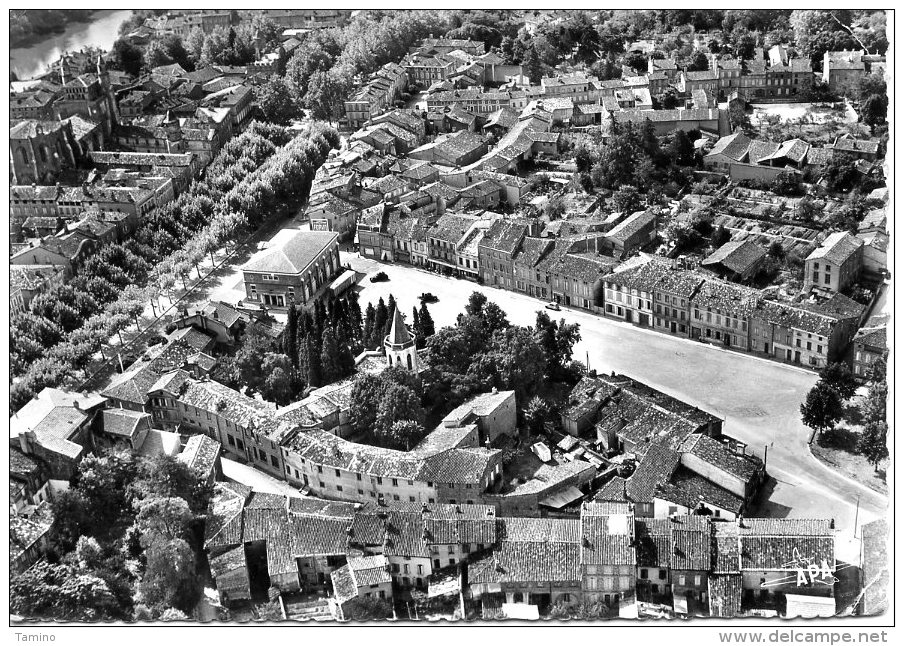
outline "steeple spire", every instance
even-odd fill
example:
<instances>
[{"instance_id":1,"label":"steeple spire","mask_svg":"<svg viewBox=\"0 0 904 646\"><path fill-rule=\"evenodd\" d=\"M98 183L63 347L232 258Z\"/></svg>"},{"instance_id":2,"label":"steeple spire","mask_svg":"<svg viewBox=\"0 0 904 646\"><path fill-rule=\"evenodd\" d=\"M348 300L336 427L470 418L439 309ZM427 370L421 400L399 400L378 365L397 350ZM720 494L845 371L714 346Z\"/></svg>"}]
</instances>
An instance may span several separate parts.
<instances>
[{"instance_id":1,"label":"steeple spire","mask_svg":"<svg viewBox=\"0 0 904 646\"><path fill-rule=\"evenodd\" d=\"M393 321L388 338L391 344L396 345L403 345L409 343L411 339L411 336L402 318L400 309L397 305L394 310L394 314Z\"/></svg>"}]
</instances>

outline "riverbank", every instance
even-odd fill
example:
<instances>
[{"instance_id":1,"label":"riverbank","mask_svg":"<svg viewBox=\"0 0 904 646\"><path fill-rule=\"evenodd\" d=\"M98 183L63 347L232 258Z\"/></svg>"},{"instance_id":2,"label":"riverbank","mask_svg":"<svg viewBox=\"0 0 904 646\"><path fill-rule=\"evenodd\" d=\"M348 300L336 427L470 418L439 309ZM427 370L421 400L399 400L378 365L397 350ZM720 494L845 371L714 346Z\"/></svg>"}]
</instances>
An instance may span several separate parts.
<instances>
[{"instance_id":1,"label":"riverbank","mask_svg":"<svg viewBox=\"0 0 904 646\"><path fill-rule=\"evenodd\" d=\"M25 41L26 45L12 46L9 51L10 71L20 80L28 80L44 73L63 53L78 51L88 47L109 50L118 36L119 28L132 14L132 10L127 9L113 10L90 10L90 15L84 20L70 20L52 31L30 32L29 36L20 36L20 40ZM18 12L20 17L25 14Z\"/></svg>"},{"instance_id":2,"label":"riverbank","mask_svg":"<svg viewBox=\"0 0 904 646\"><path fill-rule=\"evenodd\" d=\"M69 27L74 24L90 22L98 10L92 9L75 9L73 10L24 10L10 12L10 48L26 48L34 46L47 39L64 34Z\"/></svg>"}]
</instances>

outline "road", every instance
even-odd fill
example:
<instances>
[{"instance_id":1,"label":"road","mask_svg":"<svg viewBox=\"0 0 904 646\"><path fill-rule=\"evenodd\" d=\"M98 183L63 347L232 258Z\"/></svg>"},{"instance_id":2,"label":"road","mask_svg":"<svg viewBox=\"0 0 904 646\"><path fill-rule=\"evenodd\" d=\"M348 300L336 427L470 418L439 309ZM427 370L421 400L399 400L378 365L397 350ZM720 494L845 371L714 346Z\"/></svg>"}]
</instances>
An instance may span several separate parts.
<instances>
[{"instance_id":1,"label":"road","mask_svg":"<svg viewBox=\"0 0 904 646\"><path fill-rule=\"evenodd\" d=\"M582 341L575 347L575 356L600 372L615 371L637 379L725 419L724 432L743 441L762 459L768 446L767 469L776 482L762 513L777 517L833 517L840 532L839 558L855 558L860 551L856 541L848 541L856 526L885 515L887 499L866 486L843 477L814 458L806 445L810 431L800 421L799 405L818 378L809 371L760 358L723 350L686 339L677 338L565 307L556 317L581 324ZM383 264L348 253L341 253L342 262L371 275L378 270L385 271L391 280L384 283L370 283L367 277L362 280L360 298L362 307L392 293L404 312L409 315L421 292L429 291L441 298L438 303L428 306L437 327L454 324L470 293L478 289L505 310L511 323L531 325L542 302L531 297L442 276L408 266Z\"/></svg>"}]
</instances>

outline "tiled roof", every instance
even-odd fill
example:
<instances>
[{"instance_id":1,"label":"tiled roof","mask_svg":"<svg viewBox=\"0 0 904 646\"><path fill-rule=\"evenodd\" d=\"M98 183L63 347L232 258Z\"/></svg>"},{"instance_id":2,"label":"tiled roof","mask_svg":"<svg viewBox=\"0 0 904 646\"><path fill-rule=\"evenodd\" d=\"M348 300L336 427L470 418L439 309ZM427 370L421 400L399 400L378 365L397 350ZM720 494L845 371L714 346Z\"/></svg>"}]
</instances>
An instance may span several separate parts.
<instances>
[{"instance_id":1,"label":"tiled roof","mask_svg":"<svg viewBox=\"0 0 904 646\"><path fill-rule=\"evenodd\" d=\"M554 241L543 238L526 237L521 244L520 249L515 258L515 262L531 268L536 266L547 252L554 246Z\"/></svg>"},{"instance_id":2,"label":"tiled roof","mask_svg":"<svg viewBox=\"0 0 904 646\"><path fill-rule=\"evenodd\" d=\"M218 483L216 491L209 504L206 518L204 546L206 549L238 545L243 542L243 511L246 498L251 492L240 493L233 488Z\"/></svg>"},{"instance_id":3,"label":"tiled roof","mask_svg":"<svg viewBox=\"0 0 904 646\"><path fill-rule=\"evenodd\" d=\"M607 233L606 236L608 238L625 241L638 232L643 228L656 221L656 214L649 210L635 212L626 218Z\"/></svg>"},{"instance_id":4,"label":"tiled roof","mask_svg":"<svg viewBox=\"0 0 904 646\"><path fill-rule=\"evenodd\" d=\"M652 292L655 286L669 274L672 273L669 264L651 257L648 262L631 266L623 270L618 270L606 276L606 282L616 285L620 285L629 289L635 289L646 292Z\"/></svg>"},{"instance_id":5,"label":"tiled roof","mask_svg":"<svg viewBox=\"0 0 904 646\"><path fill-rule=\"evenodd\" d=\"M596 494L593 499L595 501L628 501L625 491L626 483L625 478L619 476L615 476L604 485Z\"/></svg>"},{"instance_id":6,"label":"tiled roof","mask_svg":"<svg viewBox=\"0 0 904 646\"><path fill-rule=\"evenodd\" d=\"M859 250L863 243L859 238L846 231L834 232L827 237L820 246L810 253L806 260L819 260L823 259L836 265L841 265L849 258Z\"/></svg>"},{"instance_id":7,"label":"tiled roof","mask_svg":"<svg viewBox=\"0 0 904 646\"><path fill-rule=\"evenodd\" d=\"M724 244L701 262L702 266L709 266L719 264L735 273L744 274L749 270L766 255L766 251L760 246L750 241L746 240L730 241Z\"/></svg>"},{"instance_id":8,"label":"tiled roof","mask_svg":"<svg viewBox=\"0 0 904 646\"><path fill-rule=\"evenodd\" d=\"M102 411L101 418L102 428L104 432L115 435L131 438L135 433L139 424L144 420L149 418L150 414L119 408L110 408Z\"/></svg>"},{"instance_id":9,"label":"tiled roof","mask_svg":"<svg viewBox=\"0 0 904 646\"><path fill-rule=\"evenodd\" d=\"M235 424L248 429L261 424L265 418L270 417L275 413L276 409L275 405L246 396L213 380L201 380L191 379L179 397L180 401L185 404L206 411L214 412L218 415L231 421Z\"/></svg>"},{"instance_id":10,"label":"tiled roof","mask_svg":"<svg viewBox=\"0 0 904 646\"><path fill-rule=\"evenodd\" d=\"M9 128L9 138L13 140L32 139L40 134L50 134L60 129L63 125L58 121L45 121L32 119L28 119L17 122Z\"/></svg>"},{"instance_id":11,"label":"tiled roof","mask_svg":"<svg viewBox=\"0 0 904 646\"><path fill-rule=\"evenodd\" d=\"M179 459L203 476L205 476L213 469L221 449L220 443L213 439L205 435L193 435L187 442L182 452L179 456Z\"/></svg>"},{"instance_id":12,"label":"tiled roof","mask_svg":"<svg viewBox=\"0 0 904 646\"><path fill-rule=\"evenodd\" d=\"M34 432L37 443L52 451L73 459L78 458L83 452L83 447L70 439L91 417L91 409L98 407L104 401L99 397L91 394L71 393L53 388L46 388L10 418L10 438L17 438L21 433Z\"/></svg>"},{"instance_id":13,"label":"tiled roof","mask_svg":"<svg viewBox=\"0 0 904 646\"><path fill-rule=\"evenodd\" d=\"M740 573L740 544L739 539L740 531L737 523L733 522L726 523L713 523L713 555L712 572L717 573Z\"/></svg>"},{"instance_id":14,"label":"tiled roof","mask_svg":"<svg viewBox=\"0 0 904 646\"><path fill-rule=\"evenodd\" d=\"M750 482L763 467L762 461L757 457L751 454L739 455L718 441L702 434L696 434L689 437L681 447L682 451L686 452L746 482Z\"/></svg>"},{"instance_id":15,"label":"tiled roof","mask_svg":"<svg viewBox=\"0 0 904 646\"><path fill-rule=\"evenodd\" d=\"M499 519L499 541L509 542L579 543L581 532L581 524L579 519L505 517Z\"/></svg>"},{"instance_id":16,"label":"tiled roof","mask_svg":"<svg viewBox=\"0 0 904 646\"><path fill-rule=\"evenodd\" d=\"M885 325L880 327L861 329L854 338L854 343L862 344L872 348L879 348L883 350L887 348L887 329Z\"/></svg>"},{"instance_id":17,"label":"tiled roof","mask_svg":"<svg viewBox=\"0 0 904 646\"><path fill-rule=\"evenodd\" d=\"M331 245L337 238L337 234L333 232L319 231L291 231L285 236L277 236L278 240L274 239L275 246L265 250L242 267L243 271L270 272L288 274L299 274L305 269Z\"/></svg>"},{"instance_id":18,"label":"tiled roof","mask_svg":"<svg viewBox=\"0 0 904 646\"><path fill-rule=\"evenodd\" d=\"M240 545L212 558L209 560L211 574L215 579L227 574L237 569L247 567L244 545Z\"/></svg>"},{"instance_id":19,"label":"tiled roof","mask_svg":"<svg viewBox=\"0 0 904 646\"><path fill-rule=\"evenodd\" d=\"M10 565L14 564L17 559L51 530L54 520L52 509L49 503L43 502L27 517L10 512L9 521L10 551Z\"/></svg>"},{"instance_id":20,"label":"tiled roof","mask_svg":"<svg viewBox=\"0 0 904 646\"><path fill-rule=\"evenodd\" d=\"M814 519L750 519L744 518L740 528L741 556L741 570L795 570L802 564L802 559L821 564L824 559L834 571L835 559L834 543L835 533L830 520Z\"/></svg>"},{"instance_id":21,"label":"tiled roof","mask_svg":"<svg viewBox=\"0 0 904 646\"><path fill-rule=\"evenodd\" d=\"M642 503L652 502L658 486L667 483L679 463L680 457L677 451L668 447L661 442L657 442L650 446L634 473L627 479L626 490L628 496L632 501Z\"/></svg>"},{"instance_id":22,"label":"tiled roof","mask_svg":"<svg viewBox=\"0 0 904 646\"><path fill-rule=\"evenodd\" d=\"M674 570L701 570L706 571L710 570L712 551L712 531L709 516L702 516L689 515L685 516L676 516L669 519L669 525L672 537L672 553L670 561L670 568Z\"/></svg>"},{"instance_id":23,"label":"tiled roof","mask_svg":"<svg viewBox=\"0 0 904 646\"><path fill-rule=\"evenodd\" d=\"M518 496L531 494L542 495L555 488L561 491L563 483L572 482L575 478L579 481L588 481L596 472L596 467L582 458L560 464L542 464L532 475L529 479L516 485L510 490L505 490L503 495Z\"/></svg>"},{"instance_id":24,"label":"tiled roof","mask_svg":"<svg viewBox=\"0 0 904 646\"><path fill-rule=\"evenodd\" d=\"M495 510L492 506L480 505L428 505L423 508L421 513L425 532L424 537L432 544L445 544L462 543L491 545L497 541L497 527Z\"/></svg>"},{"instance_id":25,"label":"tiled roof","mask_svg":"<svg viewBox=\"0 0 904 646\"><path fill-rule=\"evenodd\" d=\"M760 294L758 290L733 283L712 278L707 278L692 300L694 305L705 311L707 307L737 316L745 317L750 315L757 305Z\"/></svg>"},{"instance_id":26,"label":"tiled roof","mask_svg":"<svg viewBox=\"0 0 904 646\"><path fill-rule=\"evenodd\" d=\"M582 508L581 521L581 564L608 565L634 565L636 560L634 545L634 519L626 504L620 508L597 503L585 503Z\"/></svg>"},{"instance_id":27,"label":"tiled roof","mask_svg":"<svg viewBox=\"0 0 904 646\"><path fill-rule=\"evenodd\" d=\"M638 567L670 568L673 549L672 545L671 522L668 518L655 518L635 517L637 563Z\"/></svg>"},{"instance_id":28,"label":"tiled roof","mask_svg":"<svg viewBox=\"0 0 904 646\"><path fill-rule=\"evenodd\" d=\"M744 160L751 142L747 136L740 132L720 138L707 155L712 156L720 154L739 162Z\"/></svg>"},{"instance_id":29,"label":"tiled roof","mask_svg":"<svg viewBox=\"0 0 904 646\"><path fill-rule=\"evenodd\" d=\"M356 585L349 564L338 568L330 573L335 599L340 605L358 596L358 590Z\"/></svg>"},{"instance_id":30,"label":"tiled roof","mask_svg":"<svg viewBox=\"0 0 904 646\"><path fill-rule=\"evenodd\" d=\"M463 483L479 483L498 455L500 451L483 448L456 448L425 458L417 474L418 479L440 483L458 484Z\"/></svg>"},{"instance_id":31,"label":"tiled roof","mask_svg":"<svg viewBox=\"0 0 904 646\"><path fill-rule=\"evenodd\" d=\"M736 514L740 513L744 503L743 498L684 467L679 467L672 476L671 480L665 484L658 487L656 491L656 497L685 507L692 511L697 507L698 503L702 503L711 508L715 506Z\"/></svg>"},{"instance_id":32,"label":"tiled roof","mask_svg":"<svg viewBox=\"0 0 904 646\"><path fill-rule=\"evenodd\" d=\"M446 214L439 218L437 222L428 229L428 236L451 243L457 243L462 237L468 229L478 219L474 216L451 214Z\"/></svg>"},{"instance_id":33,"label":"tiled roof","mask_svg":"<svg viewBox=\"0 0 904 646\"><path fill-rule=\"evenodd\" d=\"M10 445L9 459L10 475L13 476L27 477L40 471L43 467L36 456L26 454L16 446Z\"/></svg>"},{"instance_id":34,"label":"tiled roof","mask_svg":"<svg viewBox=\"0 0 904 646\"><path fill-rule=\"evenodd\" d=\"M614 112L613 116L616 122L631 122L643 124L647 119L653 122L707 121L719 121L720 110L715 108L690 109L654 110L643 110L631 109Z\"/></svg>"}]
</instances>

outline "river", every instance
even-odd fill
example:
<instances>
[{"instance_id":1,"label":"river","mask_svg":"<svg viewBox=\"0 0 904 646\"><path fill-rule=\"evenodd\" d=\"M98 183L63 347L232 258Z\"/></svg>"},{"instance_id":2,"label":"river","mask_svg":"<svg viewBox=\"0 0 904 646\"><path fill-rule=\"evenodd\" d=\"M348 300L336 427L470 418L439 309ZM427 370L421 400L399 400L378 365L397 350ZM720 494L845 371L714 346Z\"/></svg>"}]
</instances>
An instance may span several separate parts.
<instances>
[{"instance_id":1,"label":"river","mask_svg":"<svg viewBox=\"0 0 904 646\"><path fill-rule=\"evenodd\" d=\"M109 50L117 38L119 26L129 18L133 10L103 10L95 12L89 22L75 22L68 24L64 32L49 37L26 47L10 49L10 67L20 80L28 79L43 72L66 51L73 52L88 46Z\"/></svg>"}]
</instances>

